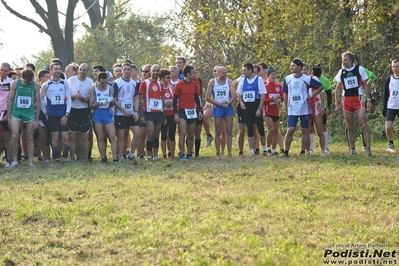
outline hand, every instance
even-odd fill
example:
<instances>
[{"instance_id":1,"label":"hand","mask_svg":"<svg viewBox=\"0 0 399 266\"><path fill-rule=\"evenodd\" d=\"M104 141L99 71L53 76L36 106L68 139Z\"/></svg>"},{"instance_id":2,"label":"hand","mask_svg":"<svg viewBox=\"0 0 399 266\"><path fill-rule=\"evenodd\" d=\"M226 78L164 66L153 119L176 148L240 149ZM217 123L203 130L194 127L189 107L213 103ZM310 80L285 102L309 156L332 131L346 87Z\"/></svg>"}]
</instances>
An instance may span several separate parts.
<instances>
[{"instance_id":1,"label":"hand","mask_svg":"<svg viewBox=\"0 0 399 266\"><path fill-rule=\"evenodd\" d=\"M141 116L140 119L141 124L142 123L146 123L144 116Z\"/></svg>"},{"instance_id":2,"label":"hand","mask_svg":"<svg viewBox=\"0 0 399 266\"><path fill-rule=\"evenodd\" d=\"M180 120L179 116L177 115L179 114L174 114L174 120L176 124L179 124Z\"/></svg>"},{"instance_id":3,"label":"hand","mask_svg":"<svg viewBox=\"0 0 399 266\"><path fill-rule=\"evenodd\" d=\"M68 120L68 117L64 116L61 118L60 124L61 126L65 126Z\"/></svg>"},{"instance_id":4,"label":"hand","mask_svg":"<svg viewBox=\"0 0 399 266\"><path fill-rule=\"evenodd\" d=\"M202 111L200 112L198 112L198 119L201 121L203 117L203 115Z\"/></svg>"},{"instance_id":5,"label":"hand","mask_svg":"<svg viewBox=\"0 0 399 266\"><path fill-rule=\"evenodd\" d=\"M240 104L242 110L246 110L246 107L244 103L242 101Z\"/></svg>"},{"instance_id":6,"label":"hand","mask_svg":"<svg viewBox=\"0 0 399 266\"><path fill-rule=\"evenodd\" d=\"M256 112L255 116L258 117L262 114L261 110L258 108Z\"/></svg>"},{"instance_id":7,"label":"hand","mask_svg":"<svg viewBox=\"0 0 399 266\"><path fill-rule=\"evenodd\" d=\"M8 123L10 129L12 126L12 121L11 117L8 117Z\"/></svg>"},{"instance_id":8,"label":"hand","mask_svg":"<svg viewBox=\"0 0 399 266\"><path fill-rule=\"evenodd\" d=\"M135 112L133 115L133 118L135 122L137 122L139 118L139 114Z\"/></svg>"},{"instance_id":9,"label":"hand","mask_svg":"<svg viewBox=\"0 0 399 266\"><path fill-rule=\"evenodd\" d=\"M325 108L324 113L324 114L328 115L330 112L330 108Z\"/></svg>"},{"instance_id":10,"label":"hand","mask_svg":"<svg viewBox=\"0 0 399 266\"><path fill-rule=\"evenodd\" d=\"M338 106L337 104L335 109L336 113L341 114L342 112L342 107L339 103Z\"/></svg>"},{"instance_id":11,"label":"hand","mask_svg":"<svg viewBox=\"0 0 399 266\"><path fill-rule=\"evenodd\" d=\"M371 101L367 101L366 111L370 111L372 109L372 105Z\"/></svg>"},{"instance_id":12,"label":"hand","mask_svg":"<svg viewBox=\"0 0 399 266\"><path fill-rule=\"evenodd\" d=\"M83 98L79 91L78 92L77 96L76 94L76 99L79 99L77 100L82 101L82 97Z\"/></svg>"},{"instance_id":13,"label":"hand","mask_svg":"<svg viewBox=\"0 0 399 266\"><path fill-rule=\"evenodd\" d=\"M323 114L325 113L325 109L323 105L321 105L320 109L320 113Z\"/></svg>"},{"instance_id":14,"label":"hand","mask_svg":"<svg viewBox=\"0 0 399 266\"><path fill-rule=\"evenodd\" d=\"M382 112L382 114L385 118L386 116L386 114L387 110L385 108Z\"/></svg>"},{"instance_id":15,"label":"hand","mask_svg":"<svg viewBox=\"0 0 399 266\"><path fill-rule=\"evenodd\" d=\"M102 101L100 101L100 105L102 106L106 106L108 103L108 101L106 100Z\"/></svg>"},{"instance_id":16,"label":"hand","mask_svg":"<svg viewBox=\"0 0 399 266\"><path fill-rule=\"evenodd\" d=\"M132 116L131 112L129 110L125 109L123 109L123 114L124 112L125 116L129 117Z\"/></svg>"},{"instance_id":17,"label":"hand","mask_svg":"<svg viewBox=\"0 0 399 266\"><path fill-rule=\"evenodd\" d=\"M38 121L36 120L34 120L32 124L32 128L34 131L37 127L38 129L39 124L38 126Z\"/></svg>"}]
</instances>

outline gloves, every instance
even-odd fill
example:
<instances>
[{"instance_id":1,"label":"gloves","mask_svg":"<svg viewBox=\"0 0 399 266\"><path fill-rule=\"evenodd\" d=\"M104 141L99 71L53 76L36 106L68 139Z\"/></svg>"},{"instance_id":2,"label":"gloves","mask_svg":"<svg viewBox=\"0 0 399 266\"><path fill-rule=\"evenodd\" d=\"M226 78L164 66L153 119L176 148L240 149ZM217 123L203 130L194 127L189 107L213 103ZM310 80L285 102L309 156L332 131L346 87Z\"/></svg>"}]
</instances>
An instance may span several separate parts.
<instances>
[{"instance_id":1,"label":"gloves","mask_svg":"<svg viewBox=\"0 0 399 266\"><path fill-rule=\"evenodd\" d=\"M114 98L113 97L109 97L108 99L108 103L112 103L114 100Z\"/></svg>"},{"instance_id":2,"label":"gloves","mask_svg":"<svg viewBox=\"0 0 399 266\"><path fill-rule=\"evenodd\" d=\"M386 114L387 110L385 109L382 110L382 114L385 118L386 116Z\"/></svg>"},{"instance_id":3,"label":"gloves","mask_svg":"<svg viewBox=\"0 0 399 266\"><path fill-rule=\"evenodd\" d=\"M109 103L108 102L107 100L103 100L105 101L101 101L99 102L101 106L105 106Z\"/></svg>"}]
</instances>

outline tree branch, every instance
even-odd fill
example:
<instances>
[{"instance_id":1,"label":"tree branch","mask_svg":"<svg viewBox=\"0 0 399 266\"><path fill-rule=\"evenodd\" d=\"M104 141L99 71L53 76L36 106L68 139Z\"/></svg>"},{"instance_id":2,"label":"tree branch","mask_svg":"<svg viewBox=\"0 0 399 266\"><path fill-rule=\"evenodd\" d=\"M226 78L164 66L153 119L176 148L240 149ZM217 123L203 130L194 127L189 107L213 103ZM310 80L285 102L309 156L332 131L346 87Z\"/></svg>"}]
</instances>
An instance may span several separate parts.
<instances>
[{"instance_id":1,"label":"tree branch","mask_svg":"<svg viewBox=\"0 0 399 266\"><path fill-rule=\"evenodd\" d=\"M50 35L50 33L47 28L46 28L42 25L38 23L34 20L23 15L13 9L9 6L8 5L5 0L1 0L1 2L9 12L21 19L31 23L33 24L39 28L41 32L45 32L46 34Z\"/></svg>"}]
</instances>

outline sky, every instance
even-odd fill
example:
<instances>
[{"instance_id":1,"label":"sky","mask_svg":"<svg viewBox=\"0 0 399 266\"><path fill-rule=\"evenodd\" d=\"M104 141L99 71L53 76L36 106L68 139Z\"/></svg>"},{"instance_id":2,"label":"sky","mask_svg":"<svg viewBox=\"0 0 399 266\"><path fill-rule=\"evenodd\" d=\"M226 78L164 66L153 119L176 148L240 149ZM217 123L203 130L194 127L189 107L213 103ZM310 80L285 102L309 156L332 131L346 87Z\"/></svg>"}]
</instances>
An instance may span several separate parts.
<instances>
[{"instance_id":1,"label":"sky","mask_svg":"<svg viewBox=\"0 0 399 266\"><path fill-rule=\"evenodd\" d=\"M0 62L8 62L13 66L21 62L20 58L25 57L29 60L33 60L32 55L39 53L40 51L47 50L51 48L50 38L47 34L39 32L38 28L31 23L25 21L18 18L12 14L0 3L0 41L3 45L0 49ZM151 15L162 14L171 9L175 6L174 0L150 0L146 1L136 0L131 1L135 11L140 9L142 14L147 14ZM28 0L8 1L7 2L10 6L27 17L35 17L39 23L44 24L38 15L32 15L35 11ZM82 3L78 3L75 14L83 15L85 11ZM58 0L60 10L66 10L66 5L62 6L62 3L68 2L64 0ZM75 38L82 34L82 30L78 28L78 32L75 36ZM39 0L43 7L47 6L43 0ZM87 20L88 15L84 16Z\"/></svg>"}]
</instances>

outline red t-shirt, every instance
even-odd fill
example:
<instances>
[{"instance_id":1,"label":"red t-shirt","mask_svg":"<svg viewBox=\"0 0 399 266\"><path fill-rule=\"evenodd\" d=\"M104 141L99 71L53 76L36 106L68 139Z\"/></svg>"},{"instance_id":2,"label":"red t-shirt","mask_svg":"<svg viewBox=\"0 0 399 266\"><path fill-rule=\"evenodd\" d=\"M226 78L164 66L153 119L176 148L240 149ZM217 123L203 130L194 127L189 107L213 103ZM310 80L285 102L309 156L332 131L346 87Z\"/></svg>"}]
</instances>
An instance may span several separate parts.
<instances>
[{"instance_id":1,"label":"red t-shirt","mask_svg":"<svg viewBox=\"0 0 399 266\"><path fill-rule=\"evenodd\" d=\"M147 79L140 83L139 94L144 96L143 97L143 111L146 112L162 112L163 110L162 95L162 86L160 82L158 81L152 81L151 79Z\"/></svg>"},{"instance_id":2,"label":"red t-shirt","mask_svg":"<svg viewBox=\"0 0 399 266\"><path fill-rule=\"evenodd\" d=\"M280 96L283 103L284 99L284 94L282 90L282 84L278 82L271 83L267 80L265 83L266 90L267 92L265 96L264 110L264 114L266 115L273 116L279 116L279 112L280 108L279 109L279 104L275 103L273 99L274 97L279 96Z\"/></svg>"},{"instance_id":3,"label":"red t-shirt","mask_svg":"<svg viewBox=\"0 0 399 266\"><path fill-rule=\"evenodd\" d=\"M184 80L181 80L175 85L173 94L179 96L178 105L178 109L186 109L184 108L192 109L196 107L195 98L195 94L200 95L200 89L198 85L195 81L192 81L188 83Z\"/></svg>"}]
</instances>

